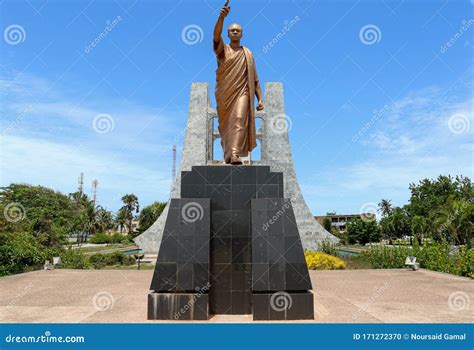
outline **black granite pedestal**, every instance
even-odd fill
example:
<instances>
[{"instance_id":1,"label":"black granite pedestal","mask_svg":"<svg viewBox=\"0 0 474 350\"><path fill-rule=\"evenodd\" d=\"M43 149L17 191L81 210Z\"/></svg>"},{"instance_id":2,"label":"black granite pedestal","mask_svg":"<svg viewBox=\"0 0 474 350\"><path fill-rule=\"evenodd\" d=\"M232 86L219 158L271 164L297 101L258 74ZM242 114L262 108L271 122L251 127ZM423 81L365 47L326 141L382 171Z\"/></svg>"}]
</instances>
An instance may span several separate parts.
<instances>
[{"instance_id":1,"label":"black granite pedestal","mask_svg":"<svg viewBox=\"0 0 474 350\"><path fill-rule=\"evenodd\" d=\"M194 166L192 170L181 172L181 199L172 199L171 204L149 294L148 319L207 319L210 314L254 314L254 319L265 320L313 318L313 297L311 293L311 284L304 258L304 254L290 201L283 198L283 173L270 172L269 166ZM186 212L191 206L198 207L194 212L200 220L190 220Z\"/></svg>"}]
</instances>

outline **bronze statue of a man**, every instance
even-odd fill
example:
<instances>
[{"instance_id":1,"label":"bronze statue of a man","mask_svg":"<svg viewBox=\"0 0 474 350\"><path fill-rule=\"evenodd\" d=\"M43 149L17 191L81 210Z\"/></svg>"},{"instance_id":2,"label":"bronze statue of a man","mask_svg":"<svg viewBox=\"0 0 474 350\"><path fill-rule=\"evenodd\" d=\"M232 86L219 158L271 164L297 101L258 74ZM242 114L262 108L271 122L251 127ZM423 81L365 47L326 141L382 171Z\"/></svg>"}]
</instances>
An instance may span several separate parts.
<instances>
[{"instance_id":1,"label":"bronze statue of a man","mask_svg":"<svg viewBox=\"0 0 474 350\"><path fill-rule=\"evenodd\" d=\"M256 146L255 113L255 95L258 100L257 110L263 110L262 94L252 53L249 49L240 45L240 41L242 37L242 27L237 24L231 24L228 28L228 36L231 44L225 45L221 36L223 27L224 18L229 14L228 0L221 10L214 30L213 41L214 50L217 57L218 67L216 71L216 84L215 95L217 104L218 124L224 156L225 164L242 164L241 156L247 156Z\"/></svg>"}]
</instances>

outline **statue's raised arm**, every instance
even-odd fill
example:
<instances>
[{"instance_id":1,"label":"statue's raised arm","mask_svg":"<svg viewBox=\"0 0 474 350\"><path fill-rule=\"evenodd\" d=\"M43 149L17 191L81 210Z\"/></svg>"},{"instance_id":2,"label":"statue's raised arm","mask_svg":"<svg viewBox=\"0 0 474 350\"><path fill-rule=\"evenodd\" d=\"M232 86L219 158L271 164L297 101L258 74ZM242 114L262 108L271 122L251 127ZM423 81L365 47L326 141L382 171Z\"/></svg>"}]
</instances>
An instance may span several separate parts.
<instances>
[{"instance_id":1,"label":"statue's raised arm","mask_svg":"<svg viewBox=\"0 0 474 350\"><path fill-rule=\"evenodd\" d=\"M213 39L215 43L219 41L221 38L223 27L224 18L228 15L230 11L230 7L228 7L229 0L227 0L223 7L221 8L219 17L216 23L214 30L214 34Z\"/></svg>"}]
</instances>

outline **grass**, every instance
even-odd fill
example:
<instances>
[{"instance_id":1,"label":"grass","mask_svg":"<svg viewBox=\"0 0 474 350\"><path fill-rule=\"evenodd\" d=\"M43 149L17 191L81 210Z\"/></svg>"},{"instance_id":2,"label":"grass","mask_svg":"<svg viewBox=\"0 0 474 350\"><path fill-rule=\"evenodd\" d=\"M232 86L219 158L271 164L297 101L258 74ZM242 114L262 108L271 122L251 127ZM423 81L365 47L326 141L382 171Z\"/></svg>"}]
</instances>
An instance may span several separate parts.
<instances>
[{"instance_id":1,"label":"grass","mask_svg":"<svg viewBox=\"0 0 474 350\"><path fill-rule=\"evenodd\" d=\"M88 247L81 248L77 248L81 253L85 253L98 252L112 250L117 250L123 248L134 248L135 246L131 243L127 244L109 244L104 246Z\"/></svg>"},{"instance_id":2,"label":"grass","mask_svg":"<svg viewBox=\"0 0 474 350\"><path fill-rule=\"evenodd\" d=\"M134 265L118 265L110 266L106 266L101 270L136 270L138 269L136 264ZM153 270L155 267L155 265L150 263L141 263L140 270Z\"/></svg>"}]
</instances>

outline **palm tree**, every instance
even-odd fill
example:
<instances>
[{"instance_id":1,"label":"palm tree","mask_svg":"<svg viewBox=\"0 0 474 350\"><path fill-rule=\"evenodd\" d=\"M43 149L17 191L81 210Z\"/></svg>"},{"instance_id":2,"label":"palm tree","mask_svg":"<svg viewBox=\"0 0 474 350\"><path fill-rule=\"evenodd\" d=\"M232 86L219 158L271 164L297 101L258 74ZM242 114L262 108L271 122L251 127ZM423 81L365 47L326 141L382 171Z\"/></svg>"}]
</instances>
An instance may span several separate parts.
<instances>
[{"instance_id":1,"label":"palm tree","mask_svg":"<svg viewBox=\"0 0 474 350\"><path fill-rule=\"evenodd\" d=\"M127 222L127 219L125 211L124 211L122 207L118 212L115 218L115 222L116 224L119 228L120 233L124 232L123 231L123 229Z\"/></svg>"},{"instance_id":2,"label":"palm tree","mask_svg":"<svg viewBox=\"0 0 474 350\"><path fill-rule=\"evenodd\" d=\"M392 208L391 201L386 199L382 199L380 203L378 204L379 210L378 210L382 215L382 217L388 217L392 212Z\"/></svg>"},{"instance_id":3,"label":"palm tree","mask_svg":"<svg viewBox=\"0 0 474 350\"><path fill-rule=\"evenodd\" d=\"M469 238L473 236L474 225L472 221L474 212L474 205L467 202L450 200L435 212L435 217L434 221L437 233L443 238L453 242L455 244L469 243Z\"/></svg>"},{"instance_id":4,"label":"palm tree","mask_svg":"<svg viewBox=\"0 0 474 350\"><path fill-rule=\"evenodd\" d=\"M126 226L127 224L129 234L133 234L132 229L132 223L134 216L134 212L137 213L139 212L139 205L138 198L136 195L132 194L126 194L121 198L124 204L124 205L121 209L124 211L126 219Z\"/></svg>"}]
</instances>

